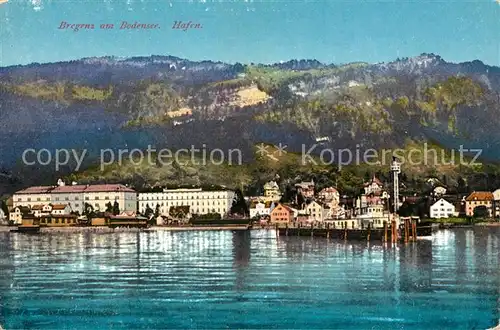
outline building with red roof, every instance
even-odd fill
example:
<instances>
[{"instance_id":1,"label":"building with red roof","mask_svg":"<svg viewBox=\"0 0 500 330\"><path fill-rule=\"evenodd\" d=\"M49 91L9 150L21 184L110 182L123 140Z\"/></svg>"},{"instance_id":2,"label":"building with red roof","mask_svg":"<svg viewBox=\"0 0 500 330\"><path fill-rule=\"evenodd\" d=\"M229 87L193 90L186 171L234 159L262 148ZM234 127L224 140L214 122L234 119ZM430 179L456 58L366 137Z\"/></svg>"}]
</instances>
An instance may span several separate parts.
<instances>
[{"instance_id":1,"label":"building with red roof","mask_svg":"<svg viewBox=\"0 0 500 330\"><path fill-rule=\"evenodd\" d=\"M288 206L281 203L280 203L271 211L270 216L270 222L273 224L286 224L291 223L294 219L294 213L293 209Z\"/></svg>"},{"instance_id":2,"label":"building with red roof","mask_svg":"<svg viewBox=\"0 0 500 330\"><path fill-rule=\"evenodd\" d=\"M82 214L84 209L86 203L95 211L105 211L108 203L114 204L116 200L118 204L120 211L127 211L136 212L137 206L137 195L136 191L122 184L77 185L78 184L65 185L63 181L59 180L57 185L53 186L44 186L30 187L17 192L13 195L13 202L14 206L33 206L37 204L50 204L48 203L69 205L72 210Z\"/></svg>"},{"instance_id":3,"label":"building with red roof","mask_svg":"<svg viewBox=\"0 0 500 330\"><path fill-rule=\"evenodd\" d=\"M474 208L481 206L486 207L488 212L489 216L492 216L492 207L494 199L493 193L486 191L475 191L465 198L465 210L467 216L474 216Z\"/></svg>"}]
</instances>

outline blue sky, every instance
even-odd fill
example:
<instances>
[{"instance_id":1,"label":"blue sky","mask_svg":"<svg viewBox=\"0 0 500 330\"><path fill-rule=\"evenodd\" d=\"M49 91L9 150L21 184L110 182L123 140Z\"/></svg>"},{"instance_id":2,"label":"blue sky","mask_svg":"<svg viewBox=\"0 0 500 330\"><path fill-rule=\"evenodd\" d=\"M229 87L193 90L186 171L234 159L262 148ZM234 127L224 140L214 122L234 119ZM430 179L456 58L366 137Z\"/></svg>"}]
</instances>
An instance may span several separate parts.
<instances>
[{"instance_id":1,"label":"blue sky","mask_svg":"<svg viewBox=\"0 0 500 330\"><path fill-rule=\"evenodd\" d=\"M329 63L344 63L356 61L377 62L390 61L400 57L414 56L425 52L441 55L445 60L457 62L479 59L490 65L500 65L500 5L493 0L461 1L360 1L356 0L346 1L272 1L242 0L228 1L194 0L190 1L132 0L10 0L0 6L0 66L61 61L93 56L173 55L194 60L204 59L248 63L252 62L269 63L292 59L312 58ZM98 24L113 23L118 26L122 21L159 24L160 30L100 30ZM203 25L202 29L184 32L170 28L176 20L197 22ZM94 24L96 29L76 31L57 29L62 21L75 24Z\"/></svg>"}]
</instances>

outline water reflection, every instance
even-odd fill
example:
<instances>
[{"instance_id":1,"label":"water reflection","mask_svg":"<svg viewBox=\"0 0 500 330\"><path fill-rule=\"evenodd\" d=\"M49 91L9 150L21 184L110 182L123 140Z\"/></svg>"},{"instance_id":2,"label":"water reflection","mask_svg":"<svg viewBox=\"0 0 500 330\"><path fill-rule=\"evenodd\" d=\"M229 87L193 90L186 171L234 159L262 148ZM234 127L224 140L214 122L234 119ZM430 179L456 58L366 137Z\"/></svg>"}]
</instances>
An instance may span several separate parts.
<instances>
[{"instance_id":1,"label":"water reflection","mask_svg":"<svg viewBox=\"0 0 500 330\"><path fill-rule=\"evenodd\" d=\"M236 272L235 287L235 291L242 291L246 285L247 279L247 269L249 265L250 260L251 244L251 236L249 231L234 231L232 234L233 256L233 266Z\"/></svg>"},{"instance_id":2,"label":"water reflection","mask_svg":"<svg viewBox=\"0 0 500 330\"><path fill-rule=\"evenodd\" d=\"M438 232L432 239L394 246L365 242L336 241L323 238L277 237L270 231L157 232L139 233L97 233L22 235L0 234L0 322L7 328L192 328L333 328L357 329L366 328L489 328L499 319L500 295L500 229L478 228Z\"/></svg>"},{"instance_id":3,"label":"water reflection","mask_svg":"<svg viewBox=\"0 0 500 330\"><path fill-rule=\"evenodd\" d=\"M251 240L251 236L249 231L233 231L232 234L232 242L233 248L234 264L237 269L244 268L248 266L250 260Z\"/></svg>"}]
</instances>

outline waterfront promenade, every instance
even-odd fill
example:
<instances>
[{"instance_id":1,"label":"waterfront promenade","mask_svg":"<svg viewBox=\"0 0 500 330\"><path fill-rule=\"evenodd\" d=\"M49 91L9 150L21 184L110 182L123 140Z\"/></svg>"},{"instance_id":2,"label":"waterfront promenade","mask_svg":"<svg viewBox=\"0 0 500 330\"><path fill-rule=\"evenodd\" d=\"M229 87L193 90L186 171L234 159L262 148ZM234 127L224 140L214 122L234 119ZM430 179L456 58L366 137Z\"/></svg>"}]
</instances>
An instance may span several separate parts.
<instances>
[{"instance_id":1,"label":"waterfront promenade","mask_svg":"<svg viewBox=\"0 0 500 330\"><path fill-rule=\"evenodd\" d=\"M218 231L223 230L234 231L249 230L248 226L236 225L232 226L153 226L146 228L129 228L123 227L113 228L102 226L87 226L79 227L75 226L69 227L40 227L40 233L75 233L86 232L103 233L124 232L157 231ZM0 226L0 232L8 232L17 227L13 226Z\"/></svg>"},{"instance_id":2,"label":"waterfront promenade","mask_svg":"<svg viewBox=\"0 0 500 330\"><path fill-rule=\"evenodd\" d=\"M236 231L252 229L253 230L260 230L264 229L271 230L275 230L275 227L271 226L266 227L256 226L252 228L242 225L235 225L233 226L152 226L145 229L133 228L117 228L115 229L103 226L84 226L80 227L75 226L69 227L42 227L40 232L45 233L53 233L62 232L66 233L93 232L119 232L123 231L127 232L148 231L217 231L221 230ZM448 227L444 226L441 228L450 228L448 229L459 228L486 227L500 227L500 222L492 223L478 223L473 225L449 226ZM0 232L8 232L17 227L13 226L0 226ZM302 230L307 230L307 227L303 227ZM291 226L290 229L295 228L295 226Z\"/></svg>"}]
</instances>

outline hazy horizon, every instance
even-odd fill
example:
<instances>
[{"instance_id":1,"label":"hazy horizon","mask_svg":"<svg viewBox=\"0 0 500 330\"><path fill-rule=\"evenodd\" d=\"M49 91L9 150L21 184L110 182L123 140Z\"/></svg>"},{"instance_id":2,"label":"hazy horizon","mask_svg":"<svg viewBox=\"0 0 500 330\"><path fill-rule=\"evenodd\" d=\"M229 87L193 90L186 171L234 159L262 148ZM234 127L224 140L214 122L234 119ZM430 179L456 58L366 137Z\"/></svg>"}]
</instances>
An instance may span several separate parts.
<instances>
[{"instance_id":1,"label":"hazy horizon","mask_svg":"<svg viewBox=\"0 0 500 330\"><path fill-rule=\"evenodd\" d=\"M262 63L258 62L248 62L226 61L222 61L217 59L203 58L198 59L186 58L181 57L174 54L152 54L148 55L142 55L120 56L111 55L83 57L51 62L33 62L25 64L19 64L4 66L0 66L0 68L4 68L35 65L42 65L62 63L66 63L74 61L79 61L89 59L114 58L120 60L128 60L134 58L145 58L157 56L160 57L172 57L193 62L211 61L215 63L223 63L233 65L237 63L244 65L249 65L253 64L260 65L274 65L284 63L295 60L298 61L317 61L324 65L333 65L338 66L347 65L355 63L378 64L395 62L398 58L396 57L386 61L378 62L356 61L340 63L326 62L320 61L314 58L292 58L277 62ZM488 66L496 67L500 67L500 65L491 65L482 61L477 58L459 62L455 61L450 61L435 53L423 53L410 56L399 57L399 59L410 58L415 58L423 55L424 54L439 56L443 60L448 63L460 64L463 63L469 63L475 61L479 61Z\"/></svg>"},{"instance_id":2,"label":"hazy horizon","mask_svg":"<svg viewBox=\"0 0 500 330\"><path fill-rule=\"evenodd\" d=\"M59 0L12 0L0 5L0 41L0 67L34 63L52 63L90 57L112 56L123 57L148 56L152 54L170 54L193 61L208 60L230 63L256 63L269 64L292 59L315 59L323 63L339 64L357 62L377 63L393 61L397 58L412 57L424 53L434 53L449 62L459 63L478 59L487 65L500 66L500 5L493 0L428 2L424 1L398 2L376 1L302 1L286 2L247 0L228 2L204 0L158 2L154 0L107 0L78 2ZM141 30L119 29L123 21L130 23L156 24L158 28ZM70 29L59 29L63 21L69 24L95 24L95 29L74 31ZM186 30L172 29L174 21L191 22L203 28ZM99 24L115 24L115 29L101 29Z\"/></svg>"}]
</instances>

